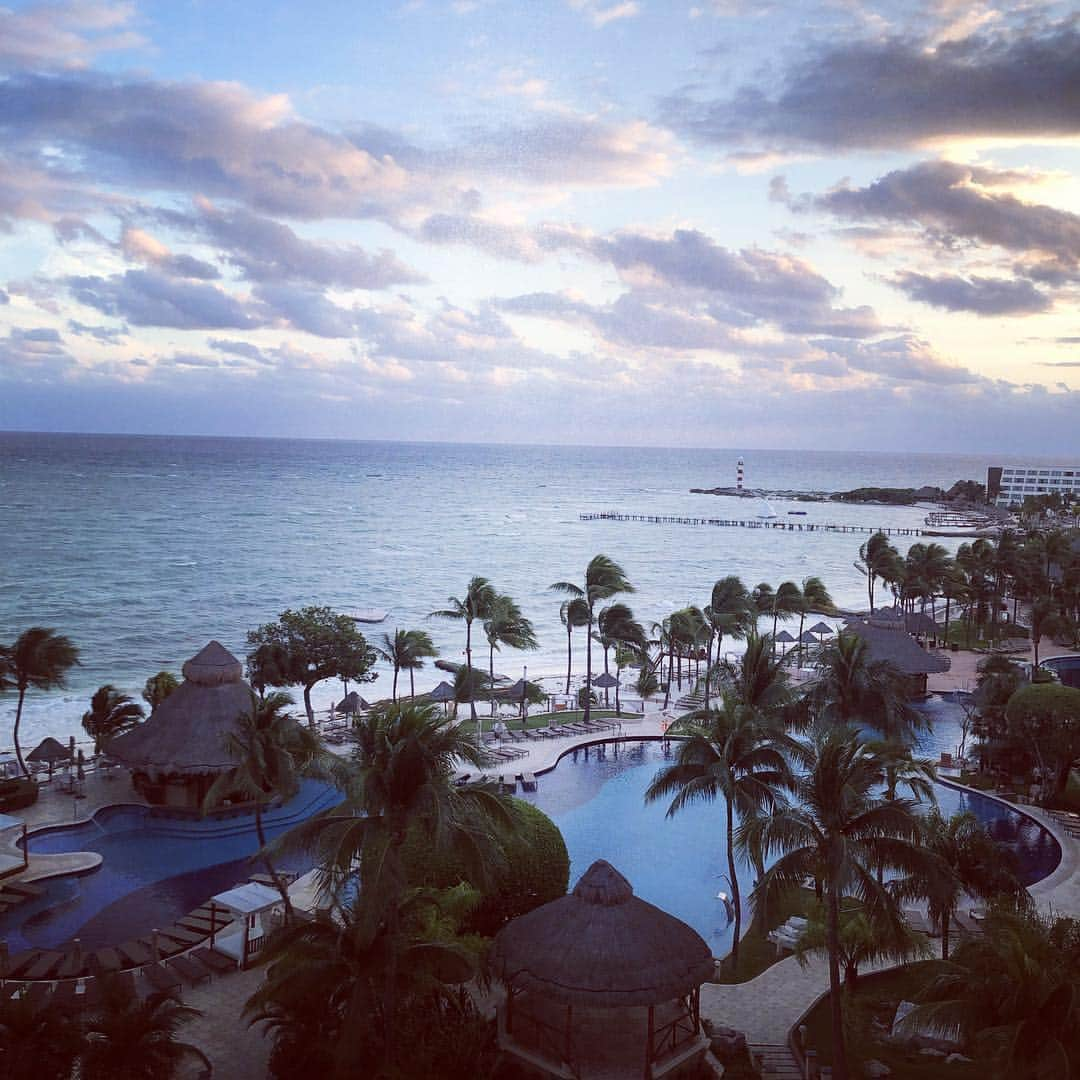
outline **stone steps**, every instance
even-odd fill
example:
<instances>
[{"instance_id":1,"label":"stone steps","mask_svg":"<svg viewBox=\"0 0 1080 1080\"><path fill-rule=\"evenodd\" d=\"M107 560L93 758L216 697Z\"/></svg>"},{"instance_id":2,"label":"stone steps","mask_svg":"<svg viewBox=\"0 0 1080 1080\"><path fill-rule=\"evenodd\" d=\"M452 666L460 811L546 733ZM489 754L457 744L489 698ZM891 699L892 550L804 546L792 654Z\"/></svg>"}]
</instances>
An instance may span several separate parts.
<instances>
[{"instance_id":1,"label":"stone steps","mask_svg":"<svg viewBox=\"0 0 1080 1080\"><path fill-rule=\"evenodd\" d=\"M802 1080L802 1073L789 1047L785 1045L750 1044L749 1049L753 1060L761 1062L763 1077L773 1080Z\"/></svg>"}]
</instances>

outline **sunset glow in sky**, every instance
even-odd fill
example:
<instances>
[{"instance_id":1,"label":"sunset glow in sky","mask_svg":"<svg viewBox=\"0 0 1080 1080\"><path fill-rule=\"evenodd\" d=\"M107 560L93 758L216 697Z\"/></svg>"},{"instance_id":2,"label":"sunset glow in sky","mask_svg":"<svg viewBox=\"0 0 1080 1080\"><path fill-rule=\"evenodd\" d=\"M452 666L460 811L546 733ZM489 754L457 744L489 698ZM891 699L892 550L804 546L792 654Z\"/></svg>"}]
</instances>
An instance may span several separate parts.
<instances>
[{"instance_id":1,"label":"sunset glow in sky","mask_svg":"<svg viewBox=\"0 0 1080 1080\"><path fill-rule=\"evenodd\" d=\"M926 0L909 3L609 0L254 3L200 0L121 3L65 1L0 6L0 429L707 446L967 450L1076 456L1080 443L1080 23L1071 4Z\"/></svg>"}]
</instances>

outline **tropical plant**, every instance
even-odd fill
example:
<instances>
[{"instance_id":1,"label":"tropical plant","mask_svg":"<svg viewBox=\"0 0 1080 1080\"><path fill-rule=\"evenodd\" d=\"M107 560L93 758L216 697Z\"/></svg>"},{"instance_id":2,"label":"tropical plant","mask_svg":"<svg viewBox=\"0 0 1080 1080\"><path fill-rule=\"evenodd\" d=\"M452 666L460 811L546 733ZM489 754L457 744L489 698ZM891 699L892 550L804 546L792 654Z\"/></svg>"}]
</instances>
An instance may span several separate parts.
<instances>
[{"instance_id":1,"label":"tropical plant","mask_svg":"<svg viewBox=\"0 0 1080 1080\"><path fill-rule=\"evenodd\" d=\"M731 954L731 967L737 971L741 929L742 906L736 867L735 831L737 820L777 807L782 789L793 790L796 784L787 759L794 745L779 726L730 694L724 697L718 709L696 713L671 726L669 733L680 737L675 763L660 770L645 792L645 800L651 802L673 796L667 814L670 818L691 803L724 801L728 867L734 915L734 933Z\"/></svg>"},{"instance_id":2,"label":"tropical plant","mask_svg":"<svg viewBox=\"0 0 1080 1080\"><path fill-rule=\"evenodd\" d=\"M801 886L808 876L821 880L825 905L825 933L829 967L833 1046L833 1075L839 1080L849 1080L844 1034L840 974L840 907L844 896L878 908L881 917L897 923L903 918L886 887L878 879L879 867L905 876L927 871L928 858L919 846L920 824L914 803L903 799L887 800L876 794L882 778L882 765L867 745L845 726L819 726L801 750L805 772L797 778L794 802L778 804L769 814L749 818L739 830L737 842L744 851L760 851L763 857L778 856L759 881L754 893L758 902Z\"/></svg>"},{"instance_id":3,"label":"tropical plant","mask_svg":"<svg viewBox=\"0 0 1080 1080\"><path fill-rule=\"evenodd\" d=\"M783 581L772 595L772 605L770 613L772 617L772 636L775 650L775 639L777 631L777 624L780 617L788 618L802 612L804 608L804 598L798 585L791 581Z\"/></svg>"},{"instance_id":4,"label":"tropical plant","mask_svg":"<svg viewBox=\"0 0 1080 1080\"><path fill-rule=\"evenodd\" d=\"M770 636L752 633L747 637L745 653L737 662L723 664L723 687L741 704L753 710L761 716L770 717L785 715L794 702L788 673L774 655Z\"/></svg>"},{"instance_id":5,"label":"tropical plant","mask_svg":"<svg viewBox=\"0 0 1080 1080\"><path fill-rule=\"evenodd\" d=\"M798 612L800 617L798 641L798 663L802 665L804 623L806 615L812 613L830 615L835 615L837 610L830 593L821 579L816 576L809 576L803 580L801 591L801 600Z\"/></svg>"},{"instance_id":6,"label":"tropical plant","mask_svg":"<svg viewBox=\"0 0 1080 1080\"><path fill-rule=\"evenodd\" d=\"M472 623L478 619L482 621L489 616L498 594L487 578L475 576L469 581L463 600L452 596L447 599L448 607L430 613L429 618L435 617L452 619L464 622L466 629L466 668L470 675L469 680L471 684L472 660ZM469 698L471 718L475 721L477 717L474 700Z\"/></svg>"},{"instance_id":7,"label":"tropical plant","mask_svg":"<svg viewBox=\"0 0 1080 1080\"><path fill-rule=\"evenodd\" d=\"M522 614L518 606L509 595L500 594L495 597L484 620L483 627L489 646L489 674L491 685L495 685L494 660L494 652L504 645L517 650L536 650L539 646L537 637L531 621Z\"/></svg>"},{"instance_id":8,"label":"tropical plant","mask_svg":"<svg viewBox=\"0 0 1080 1080\"><path fill-rule=\"evenodd\" d=\"M870 611L874 611L876 583L879 578L888 579L894 572L899 559L899 555L884 532L876 532L860 546L858 559L854 565L867 578L868 602Z\"/></svg>"},{"instance_id":9,"label":"tropical plant","mask_svg":"<svg viewBox=\"0 0 1080 1080\"><path fill-rule=\"evenodd\" d=\"M66 636L60 635L50 628L32 627L22 633L6 651L7 678L18 692L18 697L13 728L13 741L18 765L24 777L30 776L22 756L19 735L24 701L28 689L49 690L66 686L66 676L71 667L79 664L79 650Z\"/></svg>"},{"instance_id":10,"label":"tropical plant","mask_svg":"<svg viewBox=\"0 0 1080 1080\"><path fill-rule=\"evenodd\" d=\"M83 713L82 725L87 734L94 740L94 754L101 752L104 743L109 739L130 730L139 724L144 717L144 710L130 696L119 691L111 683L100 687L92 696L90 709Z\"/></svg>"},{"instance_id":11,"label":"tropical plant","mask_svg":"<svg viewBox=\"0 0 1080 1080\"><path fill-rule=\"evenodd\" d=\"M1034 599L1029 611L1030 635L1033 646L1033 668L1038 669L1040 663L1039 654L1041 641L1044 636L1064 632L1068 624L1060 614L1055 603L1049 597L1041 596Z\"/></svg>"},{"instance_id":12,"label":"tropical plant","mask_svg":"<svg viewBox=\"0 0 1080 1080\"><path fill-rule=\"evenodd\" d=\"M572 633L574 629L588 625L589 617L587 604L581 598L575 598L562 601L560 605L560 619L567 632L567 671L565 693L569 694L572 674Z\"/></svg>"},{"instance_id":13,"label":"tropical plant","mask_svg":"<svg viewBox=\"0 0 1080 1080\"><path fill-rule=\"evenodd\" d=\"M1036 684L1020 687L1009 700L1006 709L1007 737L1015 744L1034 753L1044 776L1052 778L1050 797L1054 803L1062 799L1074 768L1080 766L1080 689L1054 683Z\"/></svg>"},{"instance_id":14,"label":"tropical plant","mask_svg":"<svg viewBox=\"0 0 1080 1080\"><path fill-rule=\"evenodd\" d=\"M87 1025L84 1050L81 1060L81 1077L85 1080L169 1080L186 1059L196 1059L206 1066L208 1062L204 1054L195 1046L177 1039L182 1026L201 1014L200 1010L182 1004L166 993L152 993L144 1000L139 999L133 984L119 979L106 979L103 985L101 1009L94 1013Z\"/></svg>"},{"instance_id":15,"label":"tropical plant","mask_svg":"<svg viewBox=\"0 0 1080 1080\"><path fill-rule=\"evenodd\" d=\"M346 678L359 683L372 681L378 676L372 670L377 656L358 629L355 619L324 606L309 606L300 609L283 611L276 622L263 625L247 633L247 642L251 649L246 660L253 684L265 686L301 686L309 726L314 726L314 714L310 695L313 687L327 678Z\"/></svg>"},{"instance_id":16,"label":"tropical plant","mask_svg":"<svg viewBox=\"0 0 1080 1080\"><path fill-rule=\"evenodd\" d=\"M338 759L322 749L319 739L311 730L301 727L287 711L294 701L286 692L275 692L261 699L251 692L249 709L238 717L233 729L224 735L224 747L236 764L232 770L218 775L204 798L204 807L213 808L227 795L238 793L253 804L255 828L261 857L268 873L282 896L287 917L292 911L286 883L274 867L267 846L263 822L263 809L273 797L289 798L296 792L300 775L334 774L338 767Z\"/></svg>"},{"instance_id":17,"label":"tropical plant","mask_svg":"<svg viewBox=\"0 0 1080 1080\"><path fill-rule=\"evenodd\" d=\"M951 925L965 895L988 902L1004 898L1013 904L1023 906L1028 900L1026 891L1016 875L1014 861L1007 850L994 842L978 819L969 811L946 818L935 806L923 818L923 847L938 860L928 875L919 875L897 883L903 895L927 900L929 919L940 931L942 959L949 960Z\"/></svg>"},{"instance_id":18,"label":"tropical plant","mask_svg":"<svg viewBox=\"0 0 1080 1080\"><path fill-rule=\"evenodd\" d=\"M393 636L384 632L381 638L381 646L376 646L376 651L383 660L392 665L393 669L392 700L397 701L397 688L399 672L408 669L410 677L410 697L414 697L414 671L423 667L425 658L434 657L438 654L430 636L425 631L397 629Z\"/></svg>"},{"instance_id":19,"label":"tropical plant","mask_svg":"<svg viewBox=\"0 0 1080 1080\"><path fill-rule=\"evenodd\" d=\"M180 685L179 680L171 672L163 670L154 675L147 678L142 693L143 700L150 706L152 716L161 703Z\"/></svg>"},{"instance_id":20,"label":"tropical plant","mask_svg":"<svg viewBox=\"0 0 1080 1080\"><path fill-rule=\"evenodd\" d=\"M921 1005L907 1017L910 1024L946 1032L958 1029L993 1074L1017 1080L1066 1080L1080 1074L1080 924L1073 918L1046 919L1034 911L990 910L982 934L961 942L948 966L929 983L920 996Z\"/></svg>"},{"instance_id":21,"label":"tropical plant","mask_svg":"<svg viewBox=\"0 0 1080 1080\"><path fill-rule=\"evenodd\" d=\"M73 1074L83 1043L81 1027L70 1011L48 1002L42 1005L25 997L16 998L0 994L0 1075L9 1080L68 1080Z\"/></svg>"},{"instance_id":22,"label":"tropical plant","mask_svg":"<svg viewBox=\"0 0 1080 1080\"><path fill-rule=\"evenodd\" d=\"M720 656L722 642L725 635L735 639L742 639L751 631L754 620L749 593L739 577L730 575L714 583L709 604L702 610L709 630L707 642L707 666L704 690L704 709L709 709L713 669L714 645L716 657Z\"/></svg>"},{"instance_id":23,"label":"tropical plant","mask_svg":"<svg viewBox=\"0 0 1080 1080\"><path fill-rule=\"evenodd\" d=\"M646 647L646 639L644 630L634 618L632 611L627 605L617 602L600 610L597 619L597 631L594 637L604 650L604 673L609 675L609 651L620 646L639 652ZM605 707L609 704L609 688L605 687ZM618 698L618 682L616 682L616 693Z\"/></svg>"},{"instance_id":24,"label":"tropical plant","mask_svg":"<svg viewBox=\"0 0 1080 1080\"><path fill-rule=\"evenodd\" d=\"M599 602L610 599L618 594L635 591L622 568L606 555L598 554L591 559L586 569L583 585L567 581L556 582L551 586L553 590L584 602L588 611L586 646L586 687L591 686L592 674L592 637L596 614L596 606ZM592 703L587 696L584 707L584 723L589 723Z\"/></svg>"},{"instance_id":25,"label":"tropical plant","mask_svg":"<svg viewBox=\"0 0 1080 1080\"><path fill-rule=\"evenodd\" d=\"M916 931L902 918L898 918L891 900L883 906L881 901L867 903L846 902L841 906L838 937L839 957L845 989L852 990L856 987L860 968L868 964L897 964L931 955L931 949L925 935ZM807 925L795 943L795 955L803 967L813 955L828 956L826 911L824 903L815 900L807 908Z\"/></svg>"}]
</instances>

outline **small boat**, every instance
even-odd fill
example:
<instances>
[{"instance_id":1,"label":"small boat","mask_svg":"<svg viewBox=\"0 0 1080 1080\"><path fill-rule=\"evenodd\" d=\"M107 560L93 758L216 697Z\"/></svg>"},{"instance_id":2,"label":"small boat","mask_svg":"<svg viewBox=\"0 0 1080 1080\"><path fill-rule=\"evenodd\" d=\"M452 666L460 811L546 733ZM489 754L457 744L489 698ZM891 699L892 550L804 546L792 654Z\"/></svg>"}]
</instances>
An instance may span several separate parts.
<instances>
[{"instance_id":1,"label":"small boat","mask_svg":"<svg viewBox=\"0 0 1080 1080\"><path fill-rule=\"evenodd\" d=\"M928 536L983 537L995 537L1001 533L1002 527L1000 521L977 511L939 511L928 514L924 520L923 534Z\"/></svg>"},{"instance_id":2,"label":"small boat","mask_svg":"<svg viewBox=\"0 0 1080 1080\"><path fill-rule=\"evenodd\" d=\"M808 512L799 510L790 510L786 512L790 516L806 516Z\"/></svg>"},{"instance_id":3,"label":"small boat","mask_svg":"<svg viewBox=\"0 0 1080 1080\"><path fill-rule=\"evenodd\" d=\"M759 519L770 520L775 519L779 516L769 502L764 496L759 496L761 505L761 509L756 516Z\"/></svg>"},{"instance_id":4,"label":"small boat","mask_svg":"<svg viewBox=\"0 0 1080 1080\"><path fill-rule=\"evenodd\" d=\"M351 613L351 616L356 622L368 624L379 624L387 619L389 612L383 609L371 609L360 609Z\"/></svg>"}]
</instances>

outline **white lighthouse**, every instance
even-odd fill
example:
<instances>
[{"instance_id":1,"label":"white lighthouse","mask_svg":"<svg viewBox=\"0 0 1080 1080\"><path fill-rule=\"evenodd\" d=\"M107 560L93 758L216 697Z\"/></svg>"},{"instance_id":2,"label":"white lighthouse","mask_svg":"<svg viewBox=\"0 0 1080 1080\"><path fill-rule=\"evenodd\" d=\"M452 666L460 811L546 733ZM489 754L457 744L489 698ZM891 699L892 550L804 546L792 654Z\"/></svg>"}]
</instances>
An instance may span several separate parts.
<instances>
[{"instance_id":1,"label":"white lighthouse","mask_svg":"<svg viewBox=\"0 0 1080 1080\"><path fill-rule=\"evenodd\" d=\"M744 483L744 461L742 457L740 457L737 462L736 485L736 489L739 493L743 491Z\"/></svg>"}]
</instances>

